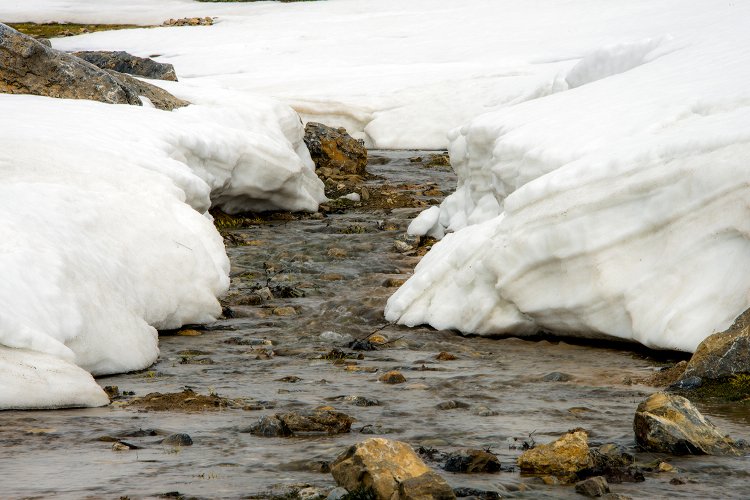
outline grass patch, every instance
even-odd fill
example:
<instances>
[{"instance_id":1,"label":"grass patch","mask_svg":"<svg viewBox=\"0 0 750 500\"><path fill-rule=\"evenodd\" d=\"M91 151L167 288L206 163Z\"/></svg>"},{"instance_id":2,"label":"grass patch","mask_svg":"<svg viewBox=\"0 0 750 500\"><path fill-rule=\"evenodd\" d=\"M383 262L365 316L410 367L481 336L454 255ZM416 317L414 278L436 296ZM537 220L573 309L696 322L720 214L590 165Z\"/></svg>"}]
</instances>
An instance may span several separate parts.
<instances>
[{"instance_id":1,"label":"grass patch","mask_svg":"<svg viewBox=\"0 0 750 500\"><path fill-rule=\"evenodd\" d=\"M66 23L8 23L9 26L24 34L39 38L52 38L70 36L101 31L142 28L148 26L142 26L126 24L88 24Z\"/></svg>"}]
</instances>

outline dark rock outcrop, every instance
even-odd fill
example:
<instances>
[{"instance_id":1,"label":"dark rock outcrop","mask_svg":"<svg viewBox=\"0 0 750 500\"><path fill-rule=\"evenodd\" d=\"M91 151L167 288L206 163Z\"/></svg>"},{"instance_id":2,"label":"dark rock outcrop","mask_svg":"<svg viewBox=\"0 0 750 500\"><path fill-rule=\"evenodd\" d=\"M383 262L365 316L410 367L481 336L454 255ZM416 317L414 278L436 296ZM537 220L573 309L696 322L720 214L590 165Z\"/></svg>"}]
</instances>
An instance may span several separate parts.
<instances>
[{"instance_id":1,"label":"dark rock outcrop","mask_svg":"<svg viewBox=\"0 0 750 500\"><path fill-rule=\"evenodd\" d=\"M695 454L724 455L737 455L742 454L737 444L723 434L712 424L684 397L665 393L655 393L638 406L634 421L635 436L637 444L647 451L667 453L678 455Z\"/></svg>"},{"instance_id":2,"label":"dark rock outcrop","mask_svg":"<svg viewBox=\"0 0 750 500\"><path fill-rule=\"evenodd\" d=\"M114 76L72 55L51 48L5 25L0 24L0 92L14 94L30 94L52 97L78 99L89 99L108 103L141 105L137 92L124 84Z\"/></svg>"},{"instance_id":3,"label":"dark rock outcrop","mask_svg":"<svg viewBox=\"0 0 750 500\"><path fill-rule=\"evenodd\" d=\"M132 55L124 51L79 51L72 54L102 69L148 78L172 81L178 81L172 64L160 63L149 58L143 58Z\"/></svg>"},{"instance_id":4,"label":"dark rock outcrop","mask_svg":"<svg viewBox=\"0 0 750 500\"><path fill-rule=\"evenodd\" d=\"M362 143L351 137L344 128L335 129L319 123L310 122L306 124L304 140L315 164L319 176L326 177L334 177L347 174L362 175L366 174L367 151Z\"/></svg>"},{"instance_id":5,"label":"dark rock outcrop","mask_svg":"<svg viewBox=\"0 0 750 500\"><path fill-rule=\"evenodd\" d=\"M162 89L124 74L101 69L73 55L53 49L5 25L0 24L0 93L37 95L57 98L86 99L115 104L142 105L140 96L146 96L158 109L169 110L189 104L185 101L178 99Z\"/></svg>"},{"instance_id":6,"label":"dark rock outcrop","mask_svg":"<svg viewBox=\"0 0 750 500\"><path fill-rule=\"evenodd\" d=\"M724 379L735 375L750 373L750 310L747 310L735 320L734 324L726 331L714 334L706 338L698 347L688 364L682 377L683 380L693 377L698 377L704 381Z\"/></svg>"}]
</instances>

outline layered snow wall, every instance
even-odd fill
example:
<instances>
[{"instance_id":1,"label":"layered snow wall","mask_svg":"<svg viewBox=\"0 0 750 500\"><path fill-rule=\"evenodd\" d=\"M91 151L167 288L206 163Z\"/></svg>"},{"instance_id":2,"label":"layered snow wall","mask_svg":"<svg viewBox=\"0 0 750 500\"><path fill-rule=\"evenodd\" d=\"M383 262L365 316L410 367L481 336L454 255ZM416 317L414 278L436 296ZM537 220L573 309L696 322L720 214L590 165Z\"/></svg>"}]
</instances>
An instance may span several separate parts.
<instances>
[{"instance_id":1,"label":"layered snow wall","mask_svg":"<svg viewBox=\"0 0 750 500\"><path fill-rule=\"evenodd\" d=\"M425 324L480 334L527 334L543 330L590 337L613 336L654 347L693 351L704 337L721 330L750 305L750 93L746 84L750 75L750 35L746 23L747 6L706 13L706 26L688 36L673 37L667 32L645 39L627 41L600 47L557 76L550 86L555 92L479 117L451 133L450 156L459 178L457 191L440 205L421 214L410 226L411 233L445 237L420 263L414 275L388 302L386 318L407 325Z\"/></svg>"},{"instance_id":2,"label":"layered snow wall","mask_svg":"<svg viewBox=\"0 0 750 500\"><path fill-rule=\"evenodd\" d=\"M4 274L0 288L0 408L33 408L102 405L109 400L91 376L143 369L155 361L158 354L157 329L176 328L184 324L209 322L221 314L217 297L227 290L229 265L222 241L207 213L212 198L227 210L280 208L294 210L314 210L325 196L303 143L301 123L293 110L261 98L245 98L244 106L195 105L169 113L155 109L29 96L0 95L0 233L0 268Z\"/></svg>"}]
</instances>

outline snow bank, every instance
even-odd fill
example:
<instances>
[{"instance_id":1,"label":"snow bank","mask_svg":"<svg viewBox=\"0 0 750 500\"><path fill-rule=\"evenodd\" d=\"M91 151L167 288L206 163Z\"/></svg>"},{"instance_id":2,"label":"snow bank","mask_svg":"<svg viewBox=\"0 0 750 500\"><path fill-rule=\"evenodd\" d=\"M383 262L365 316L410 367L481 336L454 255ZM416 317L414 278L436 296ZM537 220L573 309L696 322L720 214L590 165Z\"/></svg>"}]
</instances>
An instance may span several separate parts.
<instances>
[{"instance_id":1,"label":"snow bank","mask_svg":"<svg viewBox=\"0 0 750 500\"><path fill-rule=\"evenodd\" d=\"M561 87L615 74L647 61L653 45L670 36L678 39L704 30L727 5L717 6L714 0L666 0L660 1L578 0L574 2L501 0L377 0L335 0L289 3L263 2L233 3L206 3L189 0L98 0L36 0L32 2L0 0L0 19L159 23L169 17L218 16L214 26L116 31L52 40L55 47L67 50L125 50L140 56L159 54L159 60L173 64L181 81L196 86L251 92L276 97L295 108L305 119L343 127L377 148L446 148L448 132L481 114L559 91ZM606 52L571 72L584 55L601 50Z\"/></svg>"},{"instance_id":2,"label":"snow bank","mask_svg":"<svg viewBox=\"0 0 750 500\"><path fill-rule=\"evenodd\" d=\"M221 239L206 212L213 196L228 209L253 208L315 209L322 198L322 184L314 175L310 158L297 156L302 130L298 119L290 109L261 100L241 111L219 106L195 105L170 113L148 108L26 96L0 95L0 233L0 268L3 272L0 296L0 409L105 404L108 400L90 376L142 369L154 362L158 354L157 330L211 321L221 313L217 297L227 290L229 265Z\"/></svg>"},{"instance_id":3,"label":"snow bank","mask_svg":"<svg viewBox=\"0 0 750 500\"><path fill-rule=\"evenodd\" d=\"M481 116L451 133L451 158L459 178L458 190L438 208L432 208L413 221L410 232L445 237L418 266L415 274L388 302L386 318L407 325L425 324L480 334L527 334L542 329L584 336L616 336L654 347L693 351L704 337L727 327L750 303L750 92L745 84L750 76L750 32L745 28L750 6L705 9L702 27L688 36L659 36L609 45L593 51L556 78L553 93Z\"/></svg>"}]
</instances>

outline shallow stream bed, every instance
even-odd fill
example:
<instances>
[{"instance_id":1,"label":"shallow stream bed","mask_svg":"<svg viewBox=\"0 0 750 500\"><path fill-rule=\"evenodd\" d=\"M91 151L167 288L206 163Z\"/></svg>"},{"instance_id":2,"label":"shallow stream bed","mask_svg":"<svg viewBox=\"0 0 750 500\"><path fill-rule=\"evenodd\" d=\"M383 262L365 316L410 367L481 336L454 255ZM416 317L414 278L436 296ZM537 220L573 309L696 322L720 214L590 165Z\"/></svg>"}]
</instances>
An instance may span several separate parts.
<instances>
[{"instance_id":1,"label":"shallow stream bed","mask_svg":"<svg viewBox=\"0 0 750 500\"><path fill-rule=\"evenodd\" d=\"M444 451L469 447L491 449L509 470L493 474L457 474L439 471L452 485L495 491L508 498L577 498L571 487L550 486L512 470L523 438L547 443L573 427L587 429L592 443L616 442L635 453L631 424L636 406L655 389L630 382L655 372L670 357L616 346L575 345L563 341L465 338L453 332L386 326L381 313L396 281L407 277L420 257L397 251L393 244L419 210L410 208L364 210L354 207L319 218L265 222L234 232L243 245L229 247L233 280L231 295L240 298L267 284L278 296L255 305L229 305L234 315L189 335L161 336L161 358L150 370L99 379L99 383L141 396L153 392L178 392L189 386L198 393L253 400L254 408L199 412L145 411L126 406L127 398L104 408L0 413L0 498L156 498L165 495L204 498L267 498L289 492L291 485L335 486L330 473L319 471L349 444L377 435ZM612 490L636 498L750 498L749 458L673 457L636 453L638 462L646 464L662 458L678 469L673 473L646 473L646 482L612 485ZM326 404L357 419L350 434L286 438L259 437L244 431L264 414L310 409ZM367 181L373 191L383 184L425 184L446 194L456 183L449 169L429 168L408 159L427 152L372 151L369 170L380 178ZM734 406L703 407L711 420L736 438L747 438L750 415ZM346 346L351 339L362 339L375 330L392 342L372 351L353 351ZM177 448L158 443L166 433L186 432L195 440L193 446ZM400 369L407 382L389 386L377 381L382 372ZM140 450L112 451L111 436L139 446ZM343 397L356 395L380 401L378 406L357 406ZM351 355L344 363L325 358L333 348ZM436 360L439 352L453 353L455 360ZM457 409L438 409L447 401L459 401ZM412 185L410 196L432 198ZM669 483L678 476L684 484Z\"/></svg>"}]
</instances>

